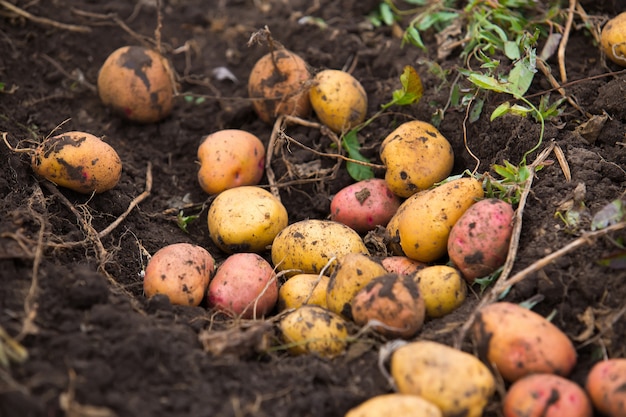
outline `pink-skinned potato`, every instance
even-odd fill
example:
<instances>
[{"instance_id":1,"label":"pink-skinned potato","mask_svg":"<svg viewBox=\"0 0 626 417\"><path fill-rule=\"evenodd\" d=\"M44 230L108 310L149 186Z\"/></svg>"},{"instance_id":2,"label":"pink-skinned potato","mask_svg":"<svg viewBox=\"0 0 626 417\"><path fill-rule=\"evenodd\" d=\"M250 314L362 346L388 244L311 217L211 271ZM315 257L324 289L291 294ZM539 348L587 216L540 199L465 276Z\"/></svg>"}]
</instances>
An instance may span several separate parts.
<instances>
[{"instance_id":1,"label":"pink-skinned potato","mask_svg":"<svg viewBox=\"0 0 626 417\"><path fill-rule=\"evenodd\" d=\"M626 416L626 358L612 358L597 363L592 367L587 377L585 388L590 397L593 404L598 411L609 417L622 417Z\"/></svg>"},{"instance_id":2,"label":"pink-skinned potato","mask_svg":"<svg viewBox=\"0 0 626 417\"><path fill-rule=\"evenodd\" d=\"M513 223L514 211L510 203L494 198L489 198L477 202L467 209L451 229L447 244L447 248L450 259L461 272L464 278L471 283L476 279L491 274L504 264L508 253L508 249L513 229Z\"/></svg>"},{"instance_id":3,"label":"pink-skinned potato","mask_svg":"<svg viewBox=\"0 0 626 417\"><path fill-rule=\"evenodd\" d=\"M372 178L349 185L339 191L333 198L331 202L331 220L342 223L361 233L367 232L379 225L384 227L395 213L400 205L400 199L389 188L383 179Z\"/></svg>"},{"instance_id":4,"label":"pink-skinned potato","mask_svg":"<svg viewBox=\"0 0 626 417\"><path fill-rule=\"evenodd\" d=\"M386 256L381 259L381 263L386 270L390 273L394 273L402 275L414 275L419 271L427 267L428 264L411 259L405 256L394 255L390 256Z\"/></svg>"}]
</instances>

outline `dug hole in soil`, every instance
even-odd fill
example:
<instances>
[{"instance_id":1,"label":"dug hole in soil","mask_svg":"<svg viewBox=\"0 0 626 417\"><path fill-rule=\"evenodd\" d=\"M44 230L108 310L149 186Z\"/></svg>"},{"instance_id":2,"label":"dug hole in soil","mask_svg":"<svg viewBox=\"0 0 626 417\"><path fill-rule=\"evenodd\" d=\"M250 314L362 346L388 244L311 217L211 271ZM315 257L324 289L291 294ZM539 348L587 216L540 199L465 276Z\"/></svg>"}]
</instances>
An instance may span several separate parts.
<instances>
[{"instance_id":1,"label":"dug hole in soil","mask_svg":"<svg viewBox=\"0 0 626 417\"><path fill-rule=\"evenodd\" d=\"M393 391L378 365L378 350L385 340L367 333L339 357L328 361L311 355L292 356L282 350L262 351L264 340L275 341L272 323L258 330L251 322L224 320L202 305L196 308L173 306L160 296L147 301L143 294L141 273L149 256L165 245L180 242L196 243L208 249L221 262L225 257L209 239L206 217L210 201L198 185L196 154L201 138L217 130L236 127L254 133L267 145L272 127L257 119L247 98L246 80L253 65L267 50L247 44L252 33L268 25L275 39L304 58L314 70L349 67L368 93L370 115L390 99L405 65L413 65L422 77L424 96L418 104L400 108L376 120L362 132L363 154L379 164L378 146L394 125L410 119L427 120L448 101L449 89L423 63L437 60L435 37L426 35L427 51L405 46L389 27L373 27L365 17L378 6L379 1L164 1L161 37L166 52L182 82L172 115L157 124L138 125L120 120L100 103L94 88L100 66L113 50L154 37L158 14L151 2L60 0L48 2L16 2L32 16L25 17L0 6L0 81L6 85L0 96L0 129L14 145L40 140L58 129L86 131L103 138L117 150L123 162L123 175L115 189L90 197L59 188L33 175L28 158L0 144L0 326L28 351L28 359L0 369L0 416L342 416L351 408L376 395ZM604 60L592 38L583 30L574 29L565 54L569 81L567 89L588 116L569 106L559 118L547 123L544 147L553 140L562 150L573 177L568 182L553 154L535 179L525 209L514 273L573 241L590 227L590 215L623 195L625 173L626 74ZM571 379L582 384L592 364L604 355L625 358L626 270L597 262L619 252L626 233L616 232L587 243L528 276L506 295L506 300L520 302L538 294L544 297L534 310L552 319L576 344L579 360ZM333 176L328 175L337 160L286 145L272 163L279 180L290 184L279 189L291 222L309 218L328 218L331 196L352 181L343 167ZM491 94L482 115L475 123L465 123L467 145L480 161L479 173L506 160L516 163L537 141L540 126L533 119L508 115L490 122L488 115L504 99ZM454 314L428 322L416 338L450 343L482 297L474 286L469 298ZM455 148L455 175L476 165L464 143L464 111L449 109L439 129ZM556 213L582 183L587 190L582 199L587 210L576 230L569 230ZM331 141L315 129L293 125L287 134L309 147L326 152ZM595 141L585 140L576 128L590 115L608 116ZM145 192L149 169L153 179L149 194L118 226L101 238L96 235L124 213L133 199ZM221 333L230 346L219 354L206 350L199 337L208 331ZM616 2L583 2L587 13L606 18L619 12ZM457 52L438 63L444 68L463 67ZM186 216L199 215L183 232L176 222L180 211ZM541 93L551 86L539 75L528 94ZM484 416L499 416L500 400L496 394ZM223 66L235 77L217 79L212 71ZM314 166L313 172L299 175L287 168ZM80 28L56 26L30 17L37 16ZM324 26L300 19L306 15L322 19ZM558 73L557 61L550 59L554 75ZM472 351L468 339L462 348Z\"/></svg>"}]
</instances>

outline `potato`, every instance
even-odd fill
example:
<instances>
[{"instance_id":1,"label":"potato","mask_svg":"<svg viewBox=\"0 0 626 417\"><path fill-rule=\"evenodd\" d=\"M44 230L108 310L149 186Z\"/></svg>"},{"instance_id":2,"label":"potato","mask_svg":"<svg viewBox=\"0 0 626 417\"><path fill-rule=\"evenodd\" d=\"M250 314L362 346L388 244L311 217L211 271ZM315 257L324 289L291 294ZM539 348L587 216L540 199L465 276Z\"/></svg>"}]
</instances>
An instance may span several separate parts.
<instances>
[{"instance_id":1,"label":"potato","mask_svg":"<svg viewBox=\"0 0 626 417\"><path fill-rule=\"evenodd\" d=\"M309 99L309 92L311 75L305 61L298 55L286 49L282 48L266 54L257 61L251 71L248 82L248 93L252 100L253 107L260 119L267 123L273 122L278 115L291 115L301 117L307 117L312 109Z\"/></svg>"},{"instance_id":2,"label":"potato","mask_svg":"<svg viewBox=\"0 0 626 417\"><path fill-rule=\"evenodd\" d=\"M225 313L246 319L263 317L272 311L276 304L278 295L278 285L275 272L271 265L259 255L254 253L236 253L228 257L218 268L213 279L209 284L207 295L209 306Z\"/></svg>"},{"instance_id":3,"label":"potato","mask_svg":"<svg viewBox=\"0 0 626 417\"><path fill-rule=\"evenodd\" d=\"M56 184L74 191L87 194L104 192L116 186L121 177L122 163L115 149L94 135L83 132L73 131L45 139L34 151L31 156L31 166L35 173Z\"/></svg>"},{"instance_id":4,"label":"potato","mask_svg":"<svg viewBox=\"0 0 626 417\"><path fill-rule=\"evenodd\" d=\"M466 210L453 227L448 238L447 249L451 261L461 272L463 276L469 283L473 283L476 278L487 276L494 272L505 263L513 230L513 224L514 210L510 204L494 197L477 202Z\"/></svg>"},{"instance_id":5,"label":"potato","mask_svg":"<svg viewBox=\"0 0 626 417\"><path fill-rule=\"evenodd\" d=\"M410 259L405 256L387 256L381 259L381 263L386 270L390 273L394 273L402 275L413 275L422 269L428 266L428 264Z\"/></svg>"},{"instance_id":6,"label":"potato","mask_svg":"<svg viewBox=\"0 0 626 417\"><path fill-rule=\"evenodd\" d=\"M332 273L336 260L346 254L351 253L369 254L363 241L356 231L340 223L326 220L309 219L297 222L288 226L279 233L274 240L271 250L271 260L279 271L297 271L297 273L310 273L319 274L325 266L331 262L326 274ZM331 261L335 257L335 262Z\"/></svg>"},{"instance_id":7,"label":"potato","mask_svg":"<svg viewBox=\"0 0 626 417\"><path fill-rule=\"evenodd\" d=\"M585 387L593 404L598 411L609 417L622 417L626 416L626 358L612 358L596 363L591 369L587 377Z\"/></svg>"},{"instance_id":8,"label":"potato","mask_svg":"<svg viewBox=\"0 0 626 417\"><path fill-rule=\"evenodd\" d=\"M208 217L208 227L211 238L216 245L226 253L243 252L261 252L268 248L272 243L277 234L288 225L288 214L286 209L280 201L268 191L262 188L254 186L242 186L225 190L216 197L209 208Z\"/></svg>"},{"instance_id":9,"label":"potato","mask_svg":"<svg viewBox=\"0 0 626 417\"><path fill-rule=\"evenodd\" d=\"M354 322L362 327L372 321L372 329L390 339L399 338L411 338L422 328L425 317L425 307L424 300L416 284L411 277L405 275L391 274L386 274L373 279L352 298L351 305L351 311Z\"/></svg>"},{"instance_id":10,"label":"potato","mask_svg":"<svg viewBox=\"0 0 626 417\"><path fill-rule=\"evenodd\" d=\"M508 302L497 302L480 309L473 326L473 336L482 360L491 365L507 382L512 382L532 373L550 373L562 376L568 376L577 362L576 352L571 341L559 328L539 314L515 304Z\"/></svg>"},{"instance_id":11,"label":"potato","mask_svg":"<svg viewBox=\"0 0 626 417\"><path fill-rule=\"evenodd\" d=\"M495 389L495 381L489 370L482 362L472 355L437 342L421 340L403 345L392 353L391 360L391 374L400 393L416 395L436 405L445 417L461 416L468 417L480 417Z\"/></svg>"},{"instance_id":12,"label":"potato","mask_svg":"<svg viewBox=\"0 0 626 417\"><path fill-rule=\"evenodd\" d=\"M400 205L400 199L390 191L383 179L374 178L361 181L347 186L339 191L332 199L330 209L331 210L330 219L345 224L360 233L364 233L374 229L377 225L386 226L388 222L394 215Z\"/></svg>"},{"instance_id":13,"label":"potato","mask_svg":"<svg viewBox=\"0 0 626 417\"><path fill-rule=\"evenodd\" d=\"M418 396L396 393L384 394L373 397L348 411L344 417L378 417L383 416L406 417L442 417L441 410L432 403Z\"/></svg>"},{"instance_id":14,"label":"potato","mask_svg":"<svg viewBox=\"0 0 626 417\"><path fill-rule=\"evenodd\" d=\"M506 394L503 404L503 411L504 417L589 417L593 415L591 404L584 390L575 383L558 375L538 373L526 376L513 383Z\"/></svg>"},{"instance_id":15,"label":"potato","mask_svg":"<svg viewBox=\"0 0 626 417\"><path fill-rule=\"evenodd\" d=\"M191 306L198 306L204 298L207 287L214 272L215 264L213 256L205 249L197 245L186 243L174 243L159 249L150 259L145 270L143 281L144 296L150 298L157 294L167 295L171 304Z\"/></svg>"},{"instance_id":16,"label":"potato","mask_svg":"<svg viewBox=\"0 0 626 417\"><path fill-rule=\"evenodd\" d=\"M401 124L383 140L380 150L381 159L386 168L385 180L391 191L402 197L408 197L419 191L427 189L448 177L452 170L454 163L454 153L451 145L434 126L426 122L415 120Z\"/></svg>"},{"instance_id":17,"label":"potato","mask_svg":"<svg viewBox=\"0 0 626 417\"><path fill-rule=\"evenodd\" d=\"M603 28L601 32L601 48L605 55L613 62L623 67L626 67L626 12L623 12L608 21Z\"/></svg>"},{"instance_id":18,"label":"potato","mask_svg":"<svg viewBox=\"0 0 626 417\"><path fill-rule=\"evenodd\" d=\"M333 131L337 133L347 132L364 121L367 111L368 100L366 92L360 82L349 73L339 70L326 69L316 74L310 92L310 102L319 120Z\"/></svg>"},{"instance_id":19,"label":"potato","mask_svg":"<svg viewBox=\"0 0 626 417\"><path fill-rule=\"evenodd\" d=\"M305 304L317 305L322 307L326 307L326 300L328 283L330 279L328 276L316 274L298 274L291 277L279 287L278 302L278 310L281 311L288 309L297 308Z\"/></svg>"},{"instance_id":20,"label":"potato","mask_svg":"<svg viewBox=\"0 0 626 417\"><path fill-rule=\"evenodd\" d=\"M397 231L400 240L400 244L403 254L412 259L422 262L432 262L444 256L447 251L447 243L450 231L460 217L477 199L481 199L484 195L482 184L479 180L471 178L461 178L450 181L432 189L415 194L405 201L398 210ZM389 230L389 234L393 236L394 231ZM389 223L394 224L392 219Z\"/></svg>"},{"instance_id":21,"label":"potato","mask_svg":"<svg viewBox=\"0 0 626 417\"><path fill-rule=\"evenodd\" d=\"M213 133L204 137L198 149L197 155L200 163L200 168L198 172L198 180L201 187L207 194L217 194L225 190L239 186L258 185L264 173L265 155L265 148L260 139L254 135L245 131L237 129L225 129Z\"/></svg>"},{"instance_id":22,"label":"potato","mask_svg":"<svg viewBox=\"0 0 626 417\"><path fill-rule=\"evenodd\" d=\"M383 266L366 255L359 253L348 253L338 258L336 267L330 277L327 290L327 296L326 303L329 310L348 319L352 319L351 306L351 302L356 293L366 286L370 281L377 277L387 273Z\"/></svg>"},{"instance_id":23,"label":"potato","mask_svg":"<svg viewBox=\"0 0 626 417\"><path fill-rule=\"evenodd\" d=\"M124 46L110 54L100 69L97 81L97 88L99 96L103 104L111 108L116 113L128 120L141 123L152 123L161 120L170 114L173 106L173 99L174 87L172 73L170 66L166 59L156 51L140 46Z\"/></svg>"},{"instance_id":24,"label":"potato","mask_svg":"<svg viewBox=\"0 0 626 417\"><path fill-rule=\"evenodd\" d=\"M413 277L425 302L426 316L430 318L438 318L447 315L462 305L467 296L467 285L458 270L449 266L443 265L434 265L419 270Z\"/></svg>"},{"instance_id":25,"label":"potato","mask_svg":"<svg viewBox=\"0 0 626 417\"><path fill-rule=\"evenodd\" d=\"M282 317L279 323L279 328L283 339L292 354L304 354L308 353L327 358L333 358L343 353L348 343L348 333L347 322L339 316L322 307L315 305L304 305Z\"/></svg>"}]
</instances>

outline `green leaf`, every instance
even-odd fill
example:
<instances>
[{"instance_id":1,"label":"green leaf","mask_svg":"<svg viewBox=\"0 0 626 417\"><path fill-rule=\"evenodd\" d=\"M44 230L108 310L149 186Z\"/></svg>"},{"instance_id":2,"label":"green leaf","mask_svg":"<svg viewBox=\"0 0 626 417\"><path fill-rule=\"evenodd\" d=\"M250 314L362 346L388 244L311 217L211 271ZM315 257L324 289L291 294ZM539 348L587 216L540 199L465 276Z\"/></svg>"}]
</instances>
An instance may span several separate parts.
<instances>
[{"instance_id":1,"label":"green leaf","mask_svg":"<svg viewBox=\"0 0 626 417\"><path fill-rule=\"evenodd\" d=\"M347 152L349 158L364 162L369 162L369 160L360 153L360 145L357 134L358 130L354 129L345 134L342 139L342 145ZM355 181L360 181L366 179L373 178L374 174L371 167L348 161L346 167L349 174Z\"/></svg>"},{"instance_id":2,"label":"green leaf","mask_svg":"<svg viewBox=\"0 0 626 417\"><path fill-rule=\"evenodd\" d=\"M508 58L512 61L518 60L521 57L519 48L516 42L512 41L506 41L504 44L504 52L507 57Z\"/></svg>"},{"instance_id":3,"label":"green leaf","mask_svg":"<svg viewBox=\"0 0 626 417\"><path fill-rule=\"evenodd\" d=\"M480 117L484 104L484 100L482 99L476 99L473 104L469 114L469 119L470 123L473 123L477 121Z\"/></svg>"},{"instance_id":4,"label":"green leaf","mask_svg":"<svg viewBox=\"0 0 626 417\"><path fill-rule=\"evenodd\" d=\"M499 117L503 116L509 112L511 106L510 102L507 101L499 105L492 113L490 119L490 121L492 121Z\"/></svg>"},{"instance_id":5,"label":"green leaf","mask_svg":"<svg viewBox=\"0 0 626 417\"><path fill-rule=\"evenodd\" d=\"M411 26L407 28L403 37L403 43L407 42L407 41L413 45L418 47L423 50L427 50L422 40L418 30L415 27Z\"/></svg>"},{"instance_id":6,"label":"green leaf","mask_svg":"<svg viewBox=\"0 0 626 417\"><path fill-rule=\"evenodd\" d=\"M617 199L606 205L595 214L592 219L591 226L592 231L603 229L609 226L624 220L625 212L624 201L620 199Z\"/></svg>"},{"instance_id":7,"label":"green leaf","mask_svg":"<svg viewBox=\"0 0 626 417\"><path fill-rule=\"evenodd\" d=\"M511 93L517 98L521 97L526 93L532 82L536 71L532 61L531 57L525 57L515 63L513 68L510 72L508 78L511 88Z\"/></svg>"},{"instance_id":8,"label":"green leaf","mask_svg":"<svg viewBox=\"0 0 626 417\"><path fill-rule=\"evenodd\" d=\"M379 10L381 19L386 25L391 26L394 22L395 18L392 10L389 4L382 2L384 3L380 3Z\"/></svg>"},{"instance_id":9,"label":"green leaf","mask_svg":"<svg viewBox=\"0 0 626 417\"><path fill-rule=\"evenodd\" d=\"M501 93L510 93L510 91L507 84L499 82L496 78L482 74L478 73L470 73L468 80L480 88Z\"/></svg>"}]
</instances>

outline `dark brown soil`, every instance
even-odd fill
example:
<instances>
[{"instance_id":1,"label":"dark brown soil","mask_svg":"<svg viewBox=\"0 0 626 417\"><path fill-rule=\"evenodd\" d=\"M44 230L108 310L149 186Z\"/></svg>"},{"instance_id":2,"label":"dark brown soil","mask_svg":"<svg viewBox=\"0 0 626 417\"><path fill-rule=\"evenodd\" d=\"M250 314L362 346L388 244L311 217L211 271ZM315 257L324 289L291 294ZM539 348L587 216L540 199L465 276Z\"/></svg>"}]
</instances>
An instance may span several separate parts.
<instances>
[{"instance_id":1,"label":"dark brown soil","mask_svg":"<svg viewBox=\"0 0 626 417\"><path fill-rule=\"evenodd\" d=\"M34 177L27 154L13 152L1 143L0 208L0 327L26 347L29 359L0 370L0 416L343 416L348 409L375 395L392 391L377 362L382 339L366 335L345 354L331 361L310 356L293 357L279 349L262 352L251 341L249 324L221 320L203 305L195 308L173 306L159 296L147 301L142 292L141 272L149 254L172 242L193 242L208 248L219 261L225 258L209 239L206 220L208 201L197 183L196 151L202 136L223 128L241 128L256 134L267 144L272 129L256 117L247 98L246 79L255 61L266 52L263 47L246 45L253 32L267 25L277 40L303 57L314 70L354 65L352 72L369 94L370 115L390 99L404 65L414 65L424 80L424 97L418 104L379 118L363 131L364 153L378 163L377 147L394 124L413 118L427 120L448 101L449 88L420 62L437 59L433 36L427 36L428 52L402 45L389 27L372 28L365 17L379 1L164 1L162 35L164 50L182 81L172 116L157 124L139 125L122 121L101 105L94 88L100 65L115 48L153 38L158 16L151 2L57 0L48 2L17 1L18 6L36 16L91 28L83 33L24 18L0 6L0 81L6 85L0 96L0 128L11 144L24 147L56 131L83 130L105 138L120 154L125 169L118 187L94 197L74 193ZM523 214L523 225L514 274L590 230L589 216L572 231L555 214L581 183L586 187L583 203L591 214L622 195L626 178L626 74L604 60L589 34L581 28L572 32L566 53L567 92L575 97L587 116L568 105L562 116L547 124L545 144L554 140L563 151L573 178L568 183L556 159L538 173ZM599 265L598 261L620 251L626 234L618 231L588 243L549 264L515 286L505 299L518 302L539 294L544 298L534 309L552 318L575 342L580 357L572 378L581 384L591 365L603 355L625 357L626 270ZM531 118L508 116L490 122L488 115L504 98L491 94L479 121L467 124L467 145L480 160L479 173L506 159L516 164L537 141L540 126ZM330 197L351 181L343 168L334 177L280 188L291 221L328 217ZM457 313L428 323L418 337L450 343L480 298L477 287L475 293ZM449 108L440 127L455 149L457 174L476 165L463 144L463 109ZM208 332L226 331L227 341L244 340L221 355L204 350L201 339ZM314 129L292 126L288 134L311 147L325 151L331 142ZM588 115L609 115L596 141L590 143L575 132ZM107 228L145 188L149 169L153 177L150 193L114 230L99 238L93 234ZM335 161L295 147L284 148L285 158L294 165L319 159L321 168L333 167ZM590 15L605 18L617 14L619 1L582 2ZM199 215L185 233L176 223L180 209L186 215ZM217 67L227 67L238 80L217 80L211 73ZM284 158L272 162L278 178L289 182ZM550 86L540 74L529 92L541 94ZM456 52L440 63L445 69L463 65ZM298 21L309 14L327 22L326 28ZM500 399L496 396L484 415L498 416ZM200 102L183 98L190 93L208 97ZM274 341L271 324L260 329ZM557 60L551 60L553 74L558 74Z\"/></svg>"}]
</instances>

